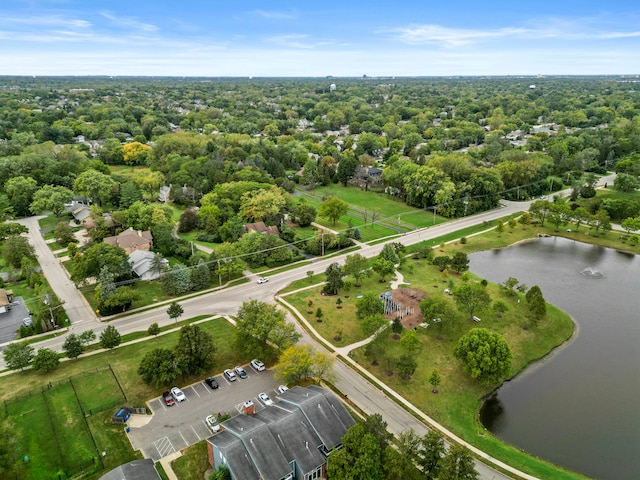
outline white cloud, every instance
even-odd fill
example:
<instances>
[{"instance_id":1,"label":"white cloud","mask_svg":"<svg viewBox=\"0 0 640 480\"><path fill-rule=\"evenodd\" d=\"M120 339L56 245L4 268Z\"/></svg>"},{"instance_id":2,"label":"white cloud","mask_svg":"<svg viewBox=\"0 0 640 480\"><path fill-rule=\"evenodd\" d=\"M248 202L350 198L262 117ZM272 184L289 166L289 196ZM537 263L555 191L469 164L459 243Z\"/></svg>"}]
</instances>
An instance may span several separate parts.
<instances>
[{"instance_id":1,"label":"white cloud","mask_svg":"<svg viewBox=\"0 0 640 480\"><path fill-rule=\"evenodd\" d=\"M312 49L322 45L327 45L327 42L308 42L309 35L305 34L284 34L269 37L265 40L269 43L289 48L302 49Z\"/></svg>"},{"instance_id":2,"label":"white cloud","mask_svg":"<svg viewBox=\"0 0 640 480\"><path fill-rule=\"evenodd\" d=\"M140 21L132 17L118 17L108 12L100 12L100 15L107 19L111 21L115 24L119 26L135 29L144 31L145 32L154 32L159 30L158 26Z\"/></svg>"},{"instance_id":3,"label":"white cloud","mask_svg":"<svg viewBox=\"0 0 640 480\"><path fill-rule=\"evenodd\" d=\"M83 29L91 27L92 23L85 20L74 18L67 18L55 15L53 16L19 17L0 17L0 25L17 26L21 25L39 27L49 27L53 28L57 27L66 28L78 28Z\"/></svg>"},{"instance_id":4,"label":"white cloud","mask_svg":"<svg viewBox=\"0 0 640 480\"><path fill-rule=\"evenodd\" d=\"M265 19L274 20L290 20L296 18L297 16L295 13L291 12L273 11L255 10L251 13L254 15Z\"/></svg>"}]
</instances>

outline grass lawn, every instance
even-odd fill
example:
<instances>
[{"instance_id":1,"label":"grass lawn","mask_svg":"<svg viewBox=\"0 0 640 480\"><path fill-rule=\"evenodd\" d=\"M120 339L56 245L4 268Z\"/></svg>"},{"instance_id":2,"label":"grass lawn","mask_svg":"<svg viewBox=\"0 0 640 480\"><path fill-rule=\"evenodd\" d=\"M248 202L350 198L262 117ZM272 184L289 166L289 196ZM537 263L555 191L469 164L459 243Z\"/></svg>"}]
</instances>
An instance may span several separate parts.
<instances>
[{"instance_id":1,"label":"grass lawn","mask_svg":"<svg viewBox=\"0 0 640 480\"><path fill-rule=\"evenodd\" d=\"M365 191L357 187L353 186L344 187L340 185L334 184L318 188L309 193L320 198L326 195L333 195L348 203L352 206L359 209L370 211L374 210L379 214L380 218L390 219L395 222L400 215L402 224L407 224L416 228L421 228L433 224L433 214L421 209L409 206L402 201L394 199L386 194L369 191ZM437 217L437 224L445 220L440 217Z\"/></svg>"},{"instance_id":2,"label":"grass lawn","mask_svg":"<svg viewBox=\"0 0 640 480\"><path fill-rule=\"evenodd\" d=\"M111 405L125 402L124 398L116 379L110 369L105 369L86 375L77 376L71 379L74 388L83 411L88 413L92 410L96 410L106 405Z\"/></svg>"},{"instance_id":3,"label":"grass lawn","mask_svg":"<svg viewBox=\"0 0 640 480\"><path fill-rule=\"evenodd\" d=\"M64 213L59 219L55 214L51 214L44 218L38 220L38 223L41 230L49 231L55 229L59 222L66 222L70 221L71 217L71 213ZM53 238L53 234L48 231L49 237L45 236L45 239Z\"/></svg>"},{"instance_id":4,"label":"grass lawn","mask_svg":"<svg viewBox=\"0 0 640 480\"><path fill-rule=\"evenodd\" d=\"M204 476L205 472L211 468L208 461L207 444L206 440L203 440L187 448L182 451L182 456L172 462L172 468L180 480L201 480Z\"/></svg>"},{"instance_id":5,"label":"grass lawn","mask_svg":"<svg viewBox=\"0 0 640 480\"><path fill-rule=\"evenodd\" d=\"M482 386L463 372L458 360L452 355L457 339L471 328L479 326L501 333L510 346L514 356L511 373L515 375L533 361L542 357L573 334L574 324L568 316L549 304L547 316L536 325L531 325L526 314L526 304L521 294L510 296L494 283L487 287L493 301L500 300L507 304L508 311L499 319L491 309L475 313L482 319L480 325L469 321L466 313L458 312L456 318L440 330L432 326L427 329L417 329L422 345L421 351L416 355L418 366L410 381L402 379L386 359L397 359L403 352L399 342L389 335L386 339L386 351L381 357L378 365L372 365L364 355L363 348L354 352L354 358L374 375L444 426L491 455L540 478L585 478L579 475L542 462L499 440L486 431L477 418L482 398L499 385ZM335 297L320 297L319 287L286 297L330 343L337 328L342 328L347 343L360 338L355 317L354 289L348 292L350 299L343 299L343 309L336 315ZM402 265L401 270L407 282L431 296L443 296L455 306L453 298L442 293L452 280L455 287L463 284L461 276L454 273L442 274L424 259L406 260ZM450 255L459 249L467 252L504 246L537 235L538 227L519 225L510 233L507 226L500 236L495 230L479 236L469 237L466 245L456 242L445 246L442 252L438 249L436 255ZM431 393L428 378L435 368L443 378L437 395ZM376 289L376 278L364 280L362 290ZM323 322L318 324L313 316L320 305L324 313ZM297 282L291 288L309 285L310 281L306 279ZM313 281L324 281L324 275L318 275ZM481 280L470 273L470 282ZM306 307L309 300L313 302L313 308ZM475 231L487 229L486 224ZM459 231L453 238L462 236Z\"/></svg>"}]
</instances>

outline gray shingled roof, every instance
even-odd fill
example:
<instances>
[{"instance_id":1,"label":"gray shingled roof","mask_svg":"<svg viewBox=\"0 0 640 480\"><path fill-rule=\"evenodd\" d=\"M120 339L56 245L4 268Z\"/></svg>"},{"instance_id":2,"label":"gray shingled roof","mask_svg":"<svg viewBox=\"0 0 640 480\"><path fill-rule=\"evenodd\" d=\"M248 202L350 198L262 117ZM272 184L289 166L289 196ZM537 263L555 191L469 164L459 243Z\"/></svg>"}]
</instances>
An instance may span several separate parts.
<instances>
[{"instance_id":1,"label":"gray shingled roof","mask_svg":"<svg viewBox=\"0 0 640 480\"><path fill-rule=\"evenodd\" d=\"M241 440L256 468L260 474L262 480L279 480L293 471L291 467L279 448L274 437L266 424L253 416L247 415L239 415L224 422L224 426L229 432L234 434Z\"/></svg>"},{"instance_id":2,"label":"gray shingled roof","mask_svg":"<svg viewBox=\"0 0 640 480\"><path fill-rule=\"evenodd\" d=\"M331 450L341 443L341 439L349 427L355 423L348 413L338 412L345 407L336 401L331 403L327 400L324 389L317 389L305 388L296 386L279 395L280 401L298 407L302 412L321 440L327 450Z\"/></svg>"},{"instance_id":3,"label":"gray shingled roof","mask_svg":"<svg viewBox=\"0 0 640 480\"><path fill-rule=\"evenodd\" d=\"M251 480L260 478L259 474L256 470L241 440L228 431L224 430L219 433L209 438L208 441L217 447L225 458L226 464L233 476L233 478Z\"/></svg>"},{"instance_id":4,"label":"gray shingled roof","mask_svg":"<svg viewBox=\"0 0 640 480\"><path fill-rule=\"evenodd\" d=\"M117 467L101 477L100 480L161 480L161 479L156 470L152 459L145 459L143 460L136 460Z\"/></svg>"},{"instance_id":5,"label":"gray shingled roof","mask_svg":"<svg viewBox=\"0 0 640 480\"><path fill-rule=\"evenodd\" d=\"M291 462L295 460L301 471L306 474L317 468L325 462L325 458L320 451L321 441L311 426L305 421L305 417L299 409L288 410L278 406L264 409L255 414L255 417L265 422L275 438L287 461Z\"/></svg>"}]
</instances>

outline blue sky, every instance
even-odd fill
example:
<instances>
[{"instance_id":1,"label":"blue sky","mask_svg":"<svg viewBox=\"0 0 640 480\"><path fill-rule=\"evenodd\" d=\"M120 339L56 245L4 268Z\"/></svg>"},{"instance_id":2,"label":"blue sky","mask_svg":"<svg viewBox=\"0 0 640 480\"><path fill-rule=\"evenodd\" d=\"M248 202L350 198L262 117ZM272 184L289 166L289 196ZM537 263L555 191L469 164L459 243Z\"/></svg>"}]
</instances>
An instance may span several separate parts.
<instances>
[{"instance_id":1,"label":"blue sky","mask_svg":"<svg viewBox=\"0 0 640 480\"><path fill-rule=\"evenodd\" d=\"M182 1L149 0L1 0L0 5L0 74L19 75L153 75L194 76L367 76L464 75L640 74L640 3L636 0L584 1L562 0L553 2L438 0L407 1L347 0L340 2L186 0Z\"/></svg>"}]
</instances>

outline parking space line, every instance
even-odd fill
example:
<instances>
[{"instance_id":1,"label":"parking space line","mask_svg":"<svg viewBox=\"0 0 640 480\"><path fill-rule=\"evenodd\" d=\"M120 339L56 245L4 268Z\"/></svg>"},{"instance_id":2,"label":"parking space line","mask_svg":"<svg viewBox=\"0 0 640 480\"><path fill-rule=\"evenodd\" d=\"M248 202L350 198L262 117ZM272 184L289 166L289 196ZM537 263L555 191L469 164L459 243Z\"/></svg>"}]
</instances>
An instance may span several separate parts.
<instances>
[{"instance_id":1,"label":"parking space line","mask_svg":"<svg viewBox=\"0 0 640 480\"><path fill-rule=\"evenodd\" d=\"M196 386L192 386L191 388L198 397L200 398L200 394L197 391L195 387Z\"/></svg>"},{"instance_id":2,"label":"parking space line","mask_svg":"<svg viewBox=\"0 0 640 480\"><path fill-rule=\"evenodd\" d=\"M201 438L199 434L197 432L193 426L192 424L191 427L196 436L197 436L198 440L201 440Z\"/></svg>"},{"instance_id":3,"label":"parking space line","mask_svg":"<svg viewBox=\"0 0 640 480\"><path fill-rule=\"evenodd\" d=\"M189 443L188 443L180 430L178 430L178 432L180 435L182 439L187 447L189 446Z\"/></svg>"},{"instance_id":4,"label":"parking space line","mask_svg":"<svg viewBox=\"0 0 640 480\"><path fill-rule=\"evenodd\" d=\"M161 459L162 458L176 451L168 437L166 436L156 441L154 441L154 445Z\"/></svg>"}]
</instances>

